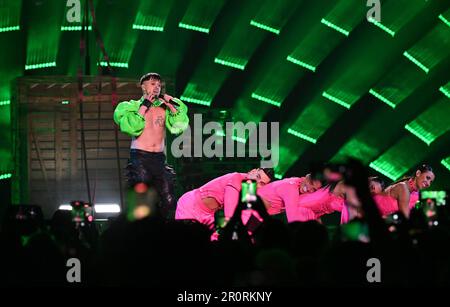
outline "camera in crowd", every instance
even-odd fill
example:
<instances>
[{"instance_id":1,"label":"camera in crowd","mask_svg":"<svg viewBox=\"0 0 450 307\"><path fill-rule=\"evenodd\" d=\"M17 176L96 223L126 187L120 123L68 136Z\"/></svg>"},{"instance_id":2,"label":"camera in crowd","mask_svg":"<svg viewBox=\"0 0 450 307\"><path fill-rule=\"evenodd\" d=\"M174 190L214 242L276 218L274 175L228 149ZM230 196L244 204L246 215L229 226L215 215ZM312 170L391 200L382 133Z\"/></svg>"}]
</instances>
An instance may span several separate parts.
<instances>
[{"instance_id":1,"label":"camera in crowd","mask_svg":"<svg viewBox=\"0 0 450 307\"><path fill-rule=\"evenodd\" d=\"M441 191L420 191L419 200L414 208L411 209L409 220L406 220L402 214L398 212L387 216L385 220L391 232L399 231L398 230L400 226L406 223L409 229L414 233L421 233L427 230L436 227L450 225L449 203L448 196L449 195L448 191L443 190Z\"/></svg>"},{"instance_id":2,"label":"camera in crowd","mask_svg":"<svg viewBox=\"0 0 450 307\"><path fill-rule=\"evenodd\" d=\"M83 201L75 200L76 201L71 201L70 204L72 208L71 213L72 217L72 221L78 226L85 226L85 225L90 223L94 221L93 210L92 205L88 203Z\"/></svg>"},{"instance_id":3,"label":"camera in crowd","mask_svg":"<svg viewBox=\"0 0 450 307\"><path fill-rule=\"evenodd\" d=\"M386 225L388 226L388 230L393 233L398 231L401 226L404 225L407 220L403 214L399 211L398 211L386 216L385 221Z\"/></svg>"},{"instance_id":4,"label":"camera in crowd","mask_svg":"<svg viewBox=\"0 0 450 307\"><path fill-rule=\"evenodd\" d=\"M242 181L241 194L241 203L245 205L245 208L242 209L252 209L253 204L257 201L257 197L256 192L257 188L257 184L256 180L251 179L247 179Z\"/></svg>"},{"instance_id":5,"label":"camera in crowd","mask_svg":"<svg viewBox=\"0 0 450 307\"><path fill-rule=\"evenodd\" d=\"M13 205L9 206L6 213L6 218L3 227L10 230L14 229L23 235L28 235L36 231L41 228L44 224L44 217L43 212L40 206L36 205L30 205L21 204L17 205Z\"/></svg>"},{"instance_id":6,"label":"camera in crowd","mask_svg":"<svg viewBox=\"0 0 450 307\"><path fill-rule=\"evenodd\" d=\"M419 204L416 210L420 210L423 216L428 227L435 227L449 222L449 195L448 191L443 190L439 191L420 191Z\"/></svg>"},{"instance_id":7,"label":"camera in crowd","mask_svg":"<svg viewBox=\"0 0 450 307\"><path fill-rule=\"evenodd\" d=\"M43 221L43 213L41 207L36 205L15 205L10 208L9 212L10 218L11 216L14 220L23 221L39 221L39 222Z\"/></svg>"}]
</instances>

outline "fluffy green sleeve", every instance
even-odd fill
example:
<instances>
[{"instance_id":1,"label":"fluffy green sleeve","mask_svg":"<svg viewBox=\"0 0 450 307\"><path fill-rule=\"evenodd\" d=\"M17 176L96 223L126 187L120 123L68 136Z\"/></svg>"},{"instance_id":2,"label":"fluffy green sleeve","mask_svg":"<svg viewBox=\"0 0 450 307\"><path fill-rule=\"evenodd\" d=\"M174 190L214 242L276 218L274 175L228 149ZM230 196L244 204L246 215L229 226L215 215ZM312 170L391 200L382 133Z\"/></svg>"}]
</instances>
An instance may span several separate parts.
<instances>
[{"instance_id":1,"label":"fluffy green sleeve","mask_svg":"<svg viewBox=\"0 0 450 307\"><path fill-rule=\"evenodd\" d=\"M172 113L168 108L166 111L166 126L170 133L175 134L179 134L181 133L188 127L189 123L189 119L187 113L188 109L186 105L179 99L177 98L173 98L173 99L178 105L179 106L175 106L177 110L177 112L176 113Z\"/></svg>"},{"instance_id":2,"label":"fluffy green sleeve","mask_svg":"<svg viewBox=\"0 0 450 307\"><path fill-rule=\"evenodd\" d=\"M129 101L125 101L118 104L114 112L114 120L117 125L119 125L121 131L132 136L139 136L143 131L145 127L145 118L139 113L140 101L131 100Z\"/></svg>"}]
</instances>

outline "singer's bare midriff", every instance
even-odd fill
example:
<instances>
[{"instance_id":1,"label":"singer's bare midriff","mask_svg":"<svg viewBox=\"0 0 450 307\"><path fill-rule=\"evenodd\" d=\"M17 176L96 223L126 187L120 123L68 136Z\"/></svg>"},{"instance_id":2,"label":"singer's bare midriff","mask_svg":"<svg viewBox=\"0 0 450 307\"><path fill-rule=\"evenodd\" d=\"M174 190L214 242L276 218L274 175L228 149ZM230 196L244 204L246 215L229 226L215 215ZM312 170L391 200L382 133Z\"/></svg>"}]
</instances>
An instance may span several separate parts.
<instances>
[{"instance_id":1,"label":"singer's bare midriff","mask_svg":"<svg viewBox=\"0 0 450 307\"><path fill-rule=\"evenodd\" d=\"M133 139L131 145L131 149L138 149L151 152L164 152L165 124L165 109L158 107L150 107L144 115L146 123L143 131L141 135Z\"/></svg>"}]
</instances>

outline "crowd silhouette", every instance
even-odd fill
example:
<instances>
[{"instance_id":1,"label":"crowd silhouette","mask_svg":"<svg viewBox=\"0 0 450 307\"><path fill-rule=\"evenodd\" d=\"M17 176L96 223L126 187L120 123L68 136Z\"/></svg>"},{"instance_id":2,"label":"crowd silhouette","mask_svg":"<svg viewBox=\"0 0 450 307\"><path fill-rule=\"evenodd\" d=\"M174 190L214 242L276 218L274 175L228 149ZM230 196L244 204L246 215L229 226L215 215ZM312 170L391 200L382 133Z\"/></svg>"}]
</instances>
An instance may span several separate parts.
<instances>
[{"instance_id":1,"label":"crowd silhouette","mask_svg":"<svg viewBox=\"0 0 450 307\"><path fill-rule=\"evenodd\" d=\"M0 258L1 284L11 286L114 286L165 287L229 287L233 286L254 287L389 287L450 286L450 236L448 220L431 227L423 221L423 214L412 212L410 220L396 224L394 229L380 215L371 197L367 182L368 174L364 167L354 162L352 178L347 178L346 184L360 201L365 215L333 230L317 221L287 223L281 219L267 214L261 200L256 201L252 209L257 211L264 220L253 225L249 233L249 225L244 225L240 216L246 208L243 204L238 205L232 218L219 232L216 240L211 240L211 229L195 221L167 220L159 217L156 206L150 204L148 213L131 219L129 212L125 212L101 229L94 223L75 225L70 211L56 211L50 221L45 221L38 206L11 206L1 223L0 239L1 249ZM68 269L66 263L69 258L78 258L81 264L81 283L69 283L66 276ZM381 282L369 282L367 278L368 267L367 261L372 258L380 259L381 267Z\"/></svg>"}]
</instances>

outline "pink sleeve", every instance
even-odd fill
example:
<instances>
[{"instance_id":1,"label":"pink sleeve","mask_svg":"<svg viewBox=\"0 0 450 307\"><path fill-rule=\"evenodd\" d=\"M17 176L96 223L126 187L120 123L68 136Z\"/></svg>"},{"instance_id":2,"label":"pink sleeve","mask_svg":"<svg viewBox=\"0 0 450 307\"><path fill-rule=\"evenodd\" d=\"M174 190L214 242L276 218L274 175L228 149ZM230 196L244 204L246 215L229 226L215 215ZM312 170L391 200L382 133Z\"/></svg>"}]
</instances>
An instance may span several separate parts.
<instances>
[{"instance_id":1,"label":"pink sleeve","mask_svg":"<svg viewBox=\"0 0 450 307\"><path fill-rule=\"evenodd\" d=\"M347 224L349 221L349 215L348 208L345 204L344 207L342 209L341 213L341 217L340 224Z\"/></svg>"},{"instance_id":2,"label":"pink sleeve","mask_svg":"<svg viewBox=\"0 0 450 307\"><path fill-rule=\"evenodd\" d=\"M336 211L341 212L343 209L345 205L345 201L343 197L332 196L330 200L330 206L333 211Z\"/></svg>"},{"instance_id":3,"label":"pink sleeve","mask_svg":"<svg viewBox=\"0 0 450 307\"><path fill-rule=\"evenodd\" d=\"M296 221L304 221L311 220L315 219L315 215L313 211L307 208L301 207L299 205L299 194L298 187L294 185L284 186L284 189L277 188L278 193L282 199L285 207L287 219L289 223Z\"/></svg>"},{"instance_id":4,"label":"pink sleeve","mask_svg":"<svg viewBox=\"0 0 450 307\"><path fill-rule=\"evenodd\" d=\"M417 192L412 192L410 195L409 208L412 209L414 208L419 199L419 193Z\"/></svg>"},{"instance_id":5,"label":"pink sleeve","mask_svg":"<svg viewBox=\"0 0 450 307\"><path fill-rule=\"evenodd\" d=\"M224 214L227 219L231 218L239 201L239 196L241 189L241 183L244 178L240 173L235 173L230 179L227 183L225 188L224 195Z\"/></svg>"}]
</instances>

